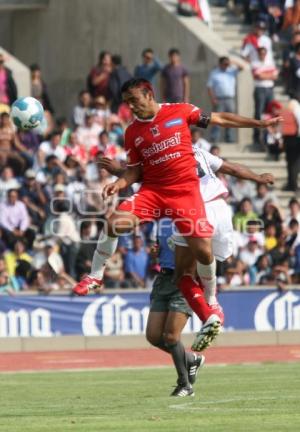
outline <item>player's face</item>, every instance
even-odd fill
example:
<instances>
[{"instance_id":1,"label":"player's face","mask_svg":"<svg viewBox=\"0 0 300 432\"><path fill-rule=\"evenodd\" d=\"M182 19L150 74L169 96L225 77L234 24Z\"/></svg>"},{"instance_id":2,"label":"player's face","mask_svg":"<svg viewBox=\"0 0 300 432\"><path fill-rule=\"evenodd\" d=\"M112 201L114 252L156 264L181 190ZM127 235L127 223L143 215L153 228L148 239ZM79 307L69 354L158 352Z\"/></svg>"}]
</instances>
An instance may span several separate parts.
<instances>
[{"instance_id":1,"label":"player's face","mask_svg":"<svg viewBox=\"0 0 300 432\"><path fill-rule=\"evenodd\" d=\"M142 89L134 88L129 90L123 94L123 100L130 108L134 115L140 118L145 118L149 117L153 114L153 110L151 102L154 101L150 92L145 94Z\"/></svg>"}]
</instances>

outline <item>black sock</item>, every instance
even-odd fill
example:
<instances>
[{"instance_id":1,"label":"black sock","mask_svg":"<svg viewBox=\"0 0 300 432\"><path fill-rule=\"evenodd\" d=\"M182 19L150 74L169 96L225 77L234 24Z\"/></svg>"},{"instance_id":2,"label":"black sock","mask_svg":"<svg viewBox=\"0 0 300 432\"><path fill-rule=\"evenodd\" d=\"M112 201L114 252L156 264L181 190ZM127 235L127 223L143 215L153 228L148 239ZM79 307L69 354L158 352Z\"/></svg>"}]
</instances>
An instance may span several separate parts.
<instances>
[{"instance_id":1,"label":"black sock","mask_svg":"<svg viewBox=\"0 0 300 432\"><path fill-rule=\"evenodd\" d=\"M188 376L187 365L186 353L183 345L181 341L176 342L178 343L172 344L164 344L169 348L169 352L171 353L174 364L177 372L178 378L178 383L179 383L184 386L189 386Z\"/></svg>"},{"instance_id":2,"label":"black sock","mask_svg":"<svg viewBox=\"0 0 300 432\"><path fill-rule=\"evenodd\" d=\"M186 359L186 363L187 365L188 366L194 363L195 361L195 355L191 352L185 352Z\"/></svg>"},{"instance_id":3,"label":"black sock","mask_svg":"<svg viewBox=\"0 0 300 432\"><path fill-rule=\"evenodd\" d=\"M163 339L160 339L162 340L158 343L154 345L153 343L153 345L162 350L170 354L171 354L170 348L167 345Z\"/></svg>"}]
</instances>

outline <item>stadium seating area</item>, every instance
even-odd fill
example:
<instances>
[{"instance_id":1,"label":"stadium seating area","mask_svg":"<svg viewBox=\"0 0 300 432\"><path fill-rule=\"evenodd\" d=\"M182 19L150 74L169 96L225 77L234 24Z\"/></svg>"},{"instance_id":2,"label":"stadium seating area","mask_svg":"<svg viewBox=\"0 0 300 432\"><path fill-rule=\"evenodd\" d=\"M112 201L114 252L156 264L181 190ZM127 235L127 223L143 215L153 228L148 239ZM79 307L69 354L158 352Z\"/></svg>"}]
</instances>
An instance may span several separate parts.
<instances>
[{"instance_id":1,"label":"stadium seating area","mask_svg":"<svg viewBox=\"0 0 300 432\"><path fill-rule=\"evenodd\" d=\"M96 241L106 219L116 205L117 199L104 204L101 198L101 189L114 178L104 169L99 167L99 157L109 157L125 165L126 156L123 146L123 133L131 118L130 110L120 101L120 84L132 76L148 76L157 88L163 67L150 48L143 51L143 63L130 72L123 66L121 57L107 52L101 53L97 64L87 73L86 86L78 95L78 104L63 118L56 118L55 109L38 65L31 65L32 95L42 102L46 112L48 126L43 135L15 130L9 118L9 107L12 101L11 94L0 94L0 291L12 294L17 291L32 289L42 293L71 288L74 282L89 272ZM224 290L228 286L240 286L254 284L278 285L283 290L286 284L299 283L300 265L300 203L295 196L291 201L288 209L282 209L274 191L264 186L256 186L244 181L224 177L222 179L230 191L228 202L232 209L235 228L234 245L234 254L230 262L219 266L219 287ZM300 16L298 2L286 1L285 10L282 2L227 1L211 2L223 7L227 6L244 15L245 23L264 22L265 37L269 34L271 43L283 45L283 64L281 77L286 83L290 82L296 64L299 33L295 15ZM150 249L153 242L153 224L145 224L134 234L120 238L118 250L109 262L105 274L105 288L149 288L158 269L156 261L150 258ZM262 142L262 148L276 146L280 149L284 140L279 131L269 130ZM213 146L196 132L195 136L199 146L221 156L223 144ZM251 49L258 41L250 35L247 39L241 42L242 53L246 59ZM123 192L119 199L130 196L138 185ZM291 97L299 104L300 96L286 88ZM7 72L11 86L9 90L14 91L14 79L4 67ZM139 274L139 281L132 278L132 271Z\"/></svg>"}]
</instances>

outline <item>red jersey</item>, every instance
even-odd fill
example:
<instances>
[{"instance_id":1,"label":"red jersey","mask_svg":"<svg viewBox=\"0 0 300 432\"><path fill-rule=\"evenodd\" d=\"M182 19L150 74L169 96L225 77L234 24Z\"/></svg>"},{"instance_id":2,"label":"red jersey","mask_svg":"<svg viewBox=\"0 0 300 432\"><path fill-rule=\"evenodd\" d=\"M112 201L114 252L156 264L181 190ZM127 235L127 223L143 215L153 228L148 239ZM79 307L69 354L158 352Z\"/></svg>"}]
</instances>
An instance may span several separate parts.
<instances>
[{"instance_id":1,"label":"red jersey","mask_svg":"<svg viewBox=\"0 0 300 432\"><path fill-rule=\"evenodd\" d=\"M143 165L143 184L152 185L158 185L161 187L181 184L189 182L194 180L198 181L196 169L196 163L192 148L191 137L189 126L199 123L199 120L202 110L188 103L176 103L172 104L162 104L160 109L154 118L149 120L135 119L128 127L125 133L125 149L127 153L127 166L132 166Z\"/></svg>"}]
</instances>

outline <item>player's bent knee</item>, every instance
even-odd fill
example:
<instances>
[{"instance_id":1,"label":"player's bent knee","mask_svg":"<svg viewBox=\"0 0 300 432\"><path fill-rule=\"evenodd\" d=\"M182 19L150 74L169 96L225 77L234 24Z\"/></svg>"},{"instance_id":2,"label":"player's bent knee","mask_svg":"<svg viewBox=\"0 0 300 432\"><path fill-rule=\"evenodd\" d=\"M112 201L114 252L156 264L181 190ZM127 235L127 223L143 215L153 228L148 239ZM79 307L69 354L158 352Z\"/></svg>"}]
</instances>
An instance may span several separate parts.
<instances>
[{"instance_id":1,"label":"player's bent knee","mask_svg":"<svg viewBox=\"0 0 300 432\"><path fill-rule=\"evenodd\" d=\"M169 332L167 332L163 334L163 339L167 346L168 345L173 345L177 343L179 339L177 334Z\"/></svg>"},{"instance_id":2,"label":"player's bent knee","mask_svg":"<svg viewBox=\"0 0 300 432\"><path fill-rule=\"evenodd\" d=\"M146 332L146 339L150 344L154 346L158 346L160 344L162 337L161 335L153 334L149 332Z\"/></svg>"},{"instance_id":3,"label":"player's bent knee","mask_svg":"<svg viewBox=\"0 0 300 432\"><path fill-rule=\"evenodd\" d=\"M125 215L113 215L108 219L107 224L107 234L112 237L114 237L124 233L133 231L135 227L135 222L129 215L123 214Z\"/></svg>"}]
</instances>

